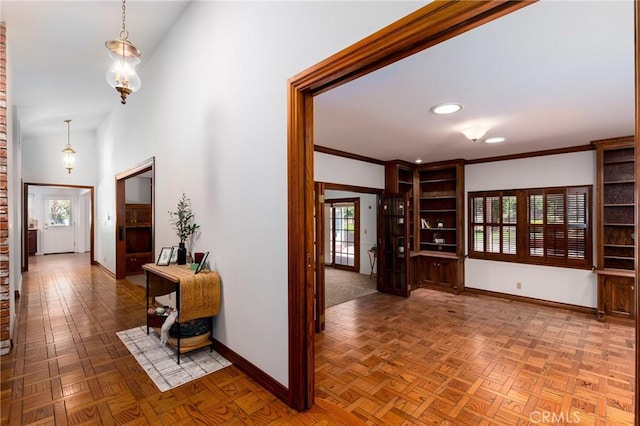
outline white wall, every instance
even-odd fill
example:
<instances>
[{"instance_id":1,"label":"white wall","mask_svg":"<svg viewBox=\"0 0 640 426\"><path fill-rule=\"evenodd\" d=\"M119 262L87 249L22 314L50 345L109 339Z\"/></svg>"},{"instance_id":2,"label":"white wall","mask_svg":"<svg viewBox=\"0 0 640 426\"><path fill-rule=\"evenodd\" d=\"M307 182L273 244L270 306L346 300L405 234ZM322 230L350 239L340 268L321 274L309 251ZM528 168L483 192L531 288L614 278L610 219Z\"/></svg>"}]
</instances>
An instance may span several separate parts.
<instances>
[{"instance_id":1,"label":"white wall","mask_svg":"<svg viewBox=\"0 0 640 426\"><path fill-rule=\"evenodd\" d=\"M96 139L96 132L74 132L72 121L71 126L71 146L76 152L76 158L72 172L69 174L64 166L62 152L67 143L66 123L61 120L60 125L63 132L52 136L22 139L22 178L24 182L35 183L62 184L74 185L95 186L97 181L98 171L96 165L97 160Z\"/></svg>"},{"instance_id":2,"label":"white wall","mask_svg":"<svg viewBox=\"0 0 640 426\"><path fill-rule=\"evenodd\" d=\"M320 182L343 184L380 189L384 189L385 185L385 166L317 152L314 152L314 180Z\"/></svg>"},{"instance_id":3,"label":"white wall","mask_svg":"<svg viewBox=\"0 0 640 426\"><path fill-rule=\"evenodd\" d=\"M589 270L542 266L474 259L465 260L465 287L473 288L587 307L596 307L596 276ZM595 224L596 176L595 151L574 153L469 165L465 166L465 193L477 191L579 185L593 185L592 225ZM516 282L522 283L522 290L516 289ZM596 254L594 239L594 263ZM595 236L595 226L591 230ZM469 197L465 194L465 201Z\"/></svg>"},{"instance_id":4,"label":"white wall","mask_svg":"<svg viewBox=\"0 0 640 426\"><path fill-rule=\"evenodd\" d=\"M152 195L151 187L152 183L150 178L134 176L125 180L125 203L150 204L151 202L151 193Z\"/></svg>"},{"instance_id":5,"label":"white wall","mask_svg":"<svg viewBox=\"0 0 640 426\"><path fill-rule=\"evenodd\" d=\"M201 234L191 249L210 252L222 280L222 306L214 328L214 337L281 383L288 387L287 254L287 136L286 128L287 79L423 5L416 2L193 2L151 57L144 57L141 69L142 89L130 96L124 108L115 98L111 115L98 132L100 171L98 179L98 260L114 271L114 175L152 156L156 158L155 178L156 198L156 250L178 242L162 212L173 210L183 191L191 198L196 221L201 227Z\"/></svg>"},{"instance_id":6,"label":"white wall","mask_svg":"<svg viewBox=\"0 0 640 426\"><path fill-rule=\"evenodd\" d=\"M34 185L30 185L28 189L29 194L32 201L32 215L33 219L37 220L37 250L36 255L43 255L43 227L46 222L44 197L54 197L69 198L72 203L72 220L74 224L75 248L75 253L83 253L90 250L89 240L90 228L90 191L80 188L70 188Z\"/></svg>"},{"instance_id":7,"label":"white wall","mask_svg":"<svg viewBox=\"0 0 640 426\"><path fill-rule=\"evenodd\" d=\"M370 263L367 251L374 245L376 245L377 235L377 195L375 194L345 191L325 190L325 200L343 198L360 198L360 204L360 268L359 273L369 275L371 271ZM325 240L325 247L328 247L329 241Z\"/></svg>"}]
</instances>

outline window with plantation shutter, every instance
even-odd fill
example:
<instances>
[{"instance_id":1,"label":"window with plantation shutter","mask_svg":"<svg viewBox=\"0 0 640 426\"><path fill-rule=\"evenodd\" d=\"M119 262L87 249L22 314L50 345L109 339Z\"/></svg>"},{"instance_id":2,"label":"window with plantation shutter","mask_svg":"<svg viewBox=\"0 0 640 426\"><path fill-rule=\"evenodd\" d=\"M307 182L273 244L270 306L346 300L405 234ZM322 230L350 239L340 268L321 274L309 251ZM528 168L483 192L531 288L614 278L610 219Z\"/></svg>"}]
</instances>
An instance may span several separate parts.
<instances>
[{"instance_id":1,"label":"window with plantation shutter","mask_svg":"<svg viewBox=\"0 0 640 426\"><path fill-rule=\"evenodd\" d=\"M589 200L588 193L582 188L569 188L567 196L567 212L566 216L567 224L567 255L569 260L575 260L582 261L590 257L590 251L587 246L588 230L588 214Z\"/></svg>"},{"instance_id":2,"label":"window with plantation shutter","mask_svg":"<svg viewBox=\"0 0 640 426\"><path fill-rule=\"evenodd\" d=\"M469 257L546 265L588 268L592 265L590 224L591 186L558 187L470 193Z\"/></svg>"},{"instance_id":3,"label":"window with plantation shutter","mask_svg":"<svg viewBox=\"0 0 640 426\"><path fill-rule=\"evenodd\" d=\"M516 254L516 234L517 214L515 193L503 191L478 193L470 198L471 214L470 212L471 223L469 228L471 234L470 251L476 253L476 257L491 258Z\"/></svg>"}]
</instances>

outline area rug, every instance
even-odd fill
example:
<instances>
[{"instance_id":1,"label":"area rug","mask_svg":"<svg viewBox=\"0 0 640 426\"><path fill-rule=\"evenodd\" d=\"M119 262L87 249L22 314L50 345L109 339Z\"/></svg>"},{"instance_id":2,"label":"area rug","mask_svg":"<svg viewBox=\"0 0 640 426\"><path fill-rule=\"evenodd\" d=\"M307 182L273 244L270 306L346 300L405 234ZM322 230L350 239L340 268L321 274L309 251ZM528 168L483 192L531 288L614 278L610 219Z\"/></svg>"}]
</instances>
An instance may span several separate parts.
<instances>
[{"instance_id":1,"label":"area rug","mask_svg":"<svg viewBox=\"0 0 640 426\"><path fill-rule=\"evenodd\" d=\"M329 267L325 267L325 306L326 308L359 298L377 292L376 283L376 279L370 279L368 275L336 269Z\"/></svg>"},{"instance_id":2,"label":"area rug","mask_svg":"<svg viewBox=\"0 0 640 426\"><path fill-rule=\"evenodd\" d=\"M120 339L153 381L162 393L166 391L231 365L231 363L216 352L207 347L180 355L180 365L176 361L176 352L168 346L161 346L159 338L152 332L147 336L146 325L115 333Z\"/></svg>"}]
</instances>

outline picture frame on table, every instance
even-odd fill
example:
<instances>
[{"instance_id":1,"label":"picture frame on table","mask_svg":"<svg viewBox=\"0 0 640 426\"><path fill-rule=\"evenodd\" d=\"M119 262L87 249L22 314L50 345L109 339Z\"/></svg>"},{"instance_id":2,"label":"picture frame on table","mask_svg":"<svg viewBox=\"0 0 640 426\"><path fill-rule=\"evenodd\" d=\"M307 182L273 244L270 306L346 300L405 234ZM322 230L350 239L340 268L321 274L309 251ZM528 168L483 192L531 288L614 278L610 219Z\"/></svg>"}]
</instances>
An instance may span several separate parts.
<instances>
[{"instance_id":1,"label":"picture frame on table","mask_svg":"<svg viewBox=\"0 0 640 426\"><path fill-rule=\"evenodd\" d=\"M173 264L177 263L178 251L178 246L177 245L172 247L172 254L170 259L170 263Z\"/></svg>"},{"instance_id":2,"label":"picture frame on table","mask_svg":"<svg viewBox=\"0 0 640 426\"><path fill-rule=\"evenodd\" d=\"M173 247L162 247L157 260L156 265L161 266L167 266L169 265L172 258L173 251L174 251Z\"/></svg>"},{"instance_id":3,"label":"picture frame on table","mask_svg":"<svg viewBox=\"0 0 640 426\"><path fill-rule=\"evenodd\" d=\"M205 252L202 258L195 271L195 274L197 274L202 271L204 267L206 264L209 253L208 251L206 252Z\"/></svg>"}]
</instances>

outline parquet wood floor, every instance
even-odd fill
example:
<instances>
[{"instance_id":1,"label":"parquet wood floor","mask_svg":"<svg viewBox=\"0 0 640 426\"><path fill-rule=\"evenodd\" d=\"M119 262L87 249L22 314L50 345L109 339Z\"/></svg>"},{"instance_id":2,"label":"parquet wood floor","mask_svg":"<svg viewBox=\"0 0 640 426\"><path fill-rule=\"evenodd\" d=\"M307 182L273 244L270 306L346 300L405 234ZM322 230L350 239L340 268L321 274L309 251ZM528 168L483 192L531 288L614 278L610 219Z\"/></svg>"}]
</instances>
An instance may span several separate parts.
<instances>
[{"instance_id":1,"label":"parquet wood floor","mask_svg":"<svg viewBox=\"0 0 640 426\"><path fill-rule=\"evenodd\" d=\"M332 401L369 424L482 425L572 424L589 425L633 425L634 352L634 328L598 322L594 316L491 297L467 294L457 295L419 288L407 300L383 294L370 295L335 307L326 312L326 332L316 338L317 357L316 368L317 396Z\"/></svg>"},{"instance_id":2,"label":"parquet wood floor","mask_svg":"<svg viewBox=\"0 0 640 426\"><path fill-rule=\"evenodd\" d=\"M633 421L634 329L598 322L590 316L482 296L456 295L417 289L408 300L378 293L327 309L327 332L317 336L317 404L307 413L296 413L232 366L175 389L161 394L114 333L144 323L144 289L125 281L116 281L98 268L89 266L85 256L37 256L25 275L18 310L18 322L12 352L1 359L1 424L6 425L224 425L318 425L351 424L500 425L531 424L545 415L568 413L575 416L557 424L571 423L605 425L630 425Z\"/></svg>"}]
</instances>

